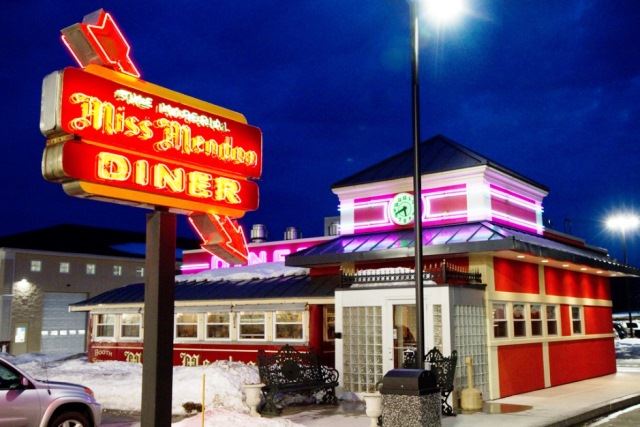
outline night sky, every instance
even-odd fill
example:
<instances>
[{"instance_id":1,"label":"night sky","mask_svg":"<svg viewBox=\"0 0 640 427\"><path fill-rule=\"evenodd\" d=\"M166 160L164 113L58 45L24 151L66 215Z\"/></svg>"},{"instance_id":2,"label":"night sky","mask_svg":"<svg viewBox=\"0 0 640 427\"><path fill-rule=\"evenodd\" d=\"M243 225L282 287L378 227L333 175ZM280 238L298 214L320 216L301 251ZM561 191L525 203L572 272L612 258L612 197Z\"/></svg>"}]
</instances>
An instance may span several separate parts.
<instances>
[{"instance_id":1,"label":"night sky","mask_svg":"<svg viewBox=\"0 0 640 427\"><path fill-rule=\"evenodd\" d=\"M264 143L264 172L260 183L261 207L241 220L246 227L258 222L267 225L272 239L280 239L286 226L297 225L308 238L322 233L323 216L337 215L337 198L329 191L332 183L411 146L409 27L406 0L174 1L49 1L3 0L0 22L4 31L0 44L1 114L5 126L0 159L2 184L0 235L61 223L77 223L143 231L145 210L67 197L59 185L44 181L39 170L44 140L38 129L41 83L45 74L75 64L59 40L59 29L81 21L83 16L101 7L112 13L132 45L133 57L146 80L243 113L251 124L262 128ZM604 229L603 218L618 208L640 211L640 3L636 0L467 1L471 11L454 26L439 31L434 23L423 21L421 60L422 139L440 133L550 188L544 211L553 228L586 238L590 244L608 247L614 256L622 258L620 239ZM629 261L640 266L640 237L629 239ZM185 221L181 218L180 235L191 235Z\"/></svg>"}]
</instances>

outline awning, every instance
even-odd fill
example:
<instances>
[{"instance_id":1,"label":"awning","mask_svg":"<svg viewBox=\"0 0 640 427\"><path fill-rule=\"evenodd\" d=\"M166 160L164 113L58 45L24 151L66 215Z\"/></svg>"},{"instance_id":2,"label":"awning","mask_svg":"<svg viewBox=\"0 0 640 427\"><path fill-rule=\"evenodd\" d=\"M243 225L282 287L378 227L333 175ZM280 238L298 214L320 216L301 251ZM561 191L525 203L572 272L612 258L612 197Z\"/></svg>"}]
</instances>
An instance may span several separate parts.
<instances>
[{"instance_id":1,"label":"awning","mask_svg":"<svg viewBox=\"0 0 640 427\"><path fill-rule=\"evenodd\" d=\"M606 252L588 247L576 247L540 236L485 222L470 223L430 227L423 229L423 253L424 257L435 256L443 256L483 252L514 251L576 264L582 264L598 268L636 276L640 276L640 269L620 264L608 256ZM285 266L310 267L324 265L335 265L345 262L377 261L412 258L414 254L415 239L413 229L340 236L334 239L290 255L286 257Z\"/></svg>"}]
</instances>

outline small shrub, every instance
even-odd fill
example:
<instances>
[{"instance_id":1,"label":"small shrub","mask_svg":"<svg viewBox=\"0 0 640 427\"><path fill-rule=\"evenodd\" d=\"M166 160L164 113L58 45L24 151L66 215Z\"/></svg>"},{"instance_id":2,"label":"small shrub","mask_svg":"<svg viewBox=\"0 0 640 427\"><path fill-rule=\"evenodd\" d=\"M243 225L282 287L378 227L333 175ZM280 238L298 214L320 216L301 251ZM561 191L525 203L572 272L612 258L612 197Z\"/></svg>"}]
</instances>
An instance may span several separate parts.
<instances>
[{"instance_id":1,"label":"small shrub","mask_svg":"<svg viewBox=\"0 0 640 427\"><path fill-rule=\"evenodd\" d=\"M202 412L202 406L200 403L188 402L184 402L182 406L186 413L190 414L195 411L198 412Z\"/></svg>"}]
</instances>

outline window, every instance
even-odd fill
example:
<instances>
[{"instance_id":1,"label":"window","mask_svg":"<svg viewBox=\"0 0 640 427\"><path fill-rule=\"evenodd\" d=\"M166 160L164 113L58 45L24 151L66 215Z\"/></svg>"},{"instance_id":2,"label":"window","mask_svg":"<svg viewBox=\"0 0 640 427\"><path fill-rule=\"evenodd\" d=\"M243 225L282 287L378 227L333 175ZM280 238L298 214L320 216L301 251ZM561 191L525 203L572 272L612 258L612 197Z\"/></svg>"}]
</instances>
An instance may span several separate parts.
<instances>
[{"instance_id":1,"label":"window","mask_svg":"<svg viewBox=\"0 0 640 427\"><path fill-rule=\"evenodd\" d=\"M113 276L122 276L122 273L123 269L121 265L114 265L113 268Z\"/></svg>"},{"instance_id":2,"label":"window","mask_svg":"<svg viewBox=\"0 0 640 427\"><path fill-rule=\"evenodd\" d=\"M506 308L506 304L499 304L493 303L493 314L494 338L500 338L507 337L507 331Z\"/></svg>"},{"instance_id":3,"label":"window","mask_svg":"<svg viewBox=\"0 0 640 427\"><path fill-rule=\"evenodd\" d=\"M335 306L324 306L324 341L335 341Z\"/></svg>"},{"instance_id":4,"label":"window","mask_svg":"<svg viewBox=\"0 0 640 427\"><path fill-rule=\"evenodd\" d=\"M140 267L136 268L136 276L139 277L144 277L144 267Z\"/></svg>"},{"instance_id":5,"label":"window","mask_svg":"<svg viewBox=\"0 0 640 427\"><path fill-rule=\"evenodd\" d=\"M35 272L40 272L42 267L42 262L39 260L31 260L30 267L30 271Z\"/></svg>"},{"instance_id":6,"label":"window","mask_svg":"<svg viewBox=\"0 0 640 427\"><path fill-rule=\"evenodd\" d=\"M571 306L570 308L571 314L572 334L581 334L582 332L582 324L581 307L577 306Z\"/></svg>"},{"instance_id":7,"label":"window","mask_svg":"<svg viewBox=\"0 0 640 427\"><path fill-rule=\"evenodd\" d=\"M537 304L532 304L530 307L531 329L531 336L543 336L542 327L541 306Z\"/></svg>"},{"instance_id":8,"label":"window","mask_svg":"<svg viewBox=\"0 0 640 427\"><path fill-rule=\"evenodd\" d=\"M230 339L230 313L207 313L206 322L206 339Z\"/></svg>"},{"instance_id":9,"label":"window","mask_svg":"<svg viewBox=\"0 0 640 427\"><path fill-rule=\"evenodd\" d=\"M512 312L513 316L513 329L514 337L526 337L526 326L525 305L518 303L514 303Z\"/></svg>"},{"instance_id":10,"label":"window","mask_svg":"<svg viewBox=\"0 0 640 427\"><path fill-rule=\"evenodd\" d=\"M86 264L86 274L89 275L95 275L96 273L96 265L94 264Z\"/></svg>"},{"instance_id":11,"label":"window","mask_svg":"<svg viewBox=\"0 0 640 427\"><path fill-rule=\"evenodd\" d=\"M275 311L274 334L275 340L303 340L303 311Z\"/></svg>"},{"instance_id":12,"label":"window","mask_svg":"<svg viewBox=\"0 0 640 427\"><path fill-rule=\"evenodd\" d=\"M198 338L198 313L177 313L176 316L176 322L175 329L176 327L175 338L189 338L194 339Z\"/></svg>"},{"instance_id":13,"label":"window","mask_svg":"<svg viewBox=\"0 0 640 427\"><path fill-rule=\"evenodd\" d=\"M70 271L70 266L69 262L60 262L59 267L59 272L62 273L69 273Z\"/></svg>"},{"instance_id":14,"label":"window","mask_svg":"<svg viewBox=\"0 0 640 427\"><path fill-rule=\"evenodd\" d=\"M547 327L547 335L557 335L558 333L557 323L556 306L554 305L546 305Z\"/></svg>"},{"instance_id":15,"label":"window","mask_svg":"<svg viewBox=\"0 0 640 427\"><path fill-rule=\"evenodd\" d=\"M141 338L141 324L142 316L137 313L124 313L121 315L120 330L120 334L121 338Z\"/></svg>"},{"instance_id":16,"label":"window","mask_svg":"<svg viewBox=\"0 0 640 427\"><path fill-rule=\"evenodd\" d=\"M262 340L266 339L265 334L265 313L239 313L239 340Z\"/></svg>"},{"instance_id":17,"label":"window","mask_svg":"<svg viewBox=\"0 0 640 427\"><path fill-rule=\"evenodd\" d=\"M115 326L115 322L116 318L115 314L99 314L95 316L96 320L96 338L114 338Z\"/></svg>"}]
</instances>

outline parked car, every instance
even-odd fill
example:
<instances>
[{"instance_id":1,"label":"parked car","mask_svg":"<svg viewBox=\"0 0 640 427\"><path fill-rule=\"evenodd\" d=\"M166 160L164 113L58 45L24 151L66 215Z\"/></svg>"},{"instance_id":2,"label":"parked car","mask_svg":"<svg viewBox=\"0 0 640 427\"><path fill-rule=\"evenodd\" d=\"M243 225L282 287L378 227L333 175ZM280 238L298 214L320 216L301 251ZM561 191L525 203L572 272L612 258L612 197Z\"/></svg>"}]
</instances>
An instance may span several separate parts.
<instances>
[{"instance_id":1,"label":"parked car","mask_svg":"<svg viewBox=\"0 0 640 427\"><path fill-rule=\"evenodd\" d=\"M618 338L623 339L627 337L627 333L622 325L618 324L620 323L613 322L613 330L616 334Z\"/></svg>"},{"instance_id":2,"label":"parked car","mask_svg":"<svg viewBox=\"0 0 640 427\"><path fill-rule=\"evenodd\" d=\"M5 359L0 356L0 426L49 427L90 427L99 426L101 421L101 406L95 399L92 390L81 385L61 382L38 380L33 378Z\"/></svg>"}]
</instances>

